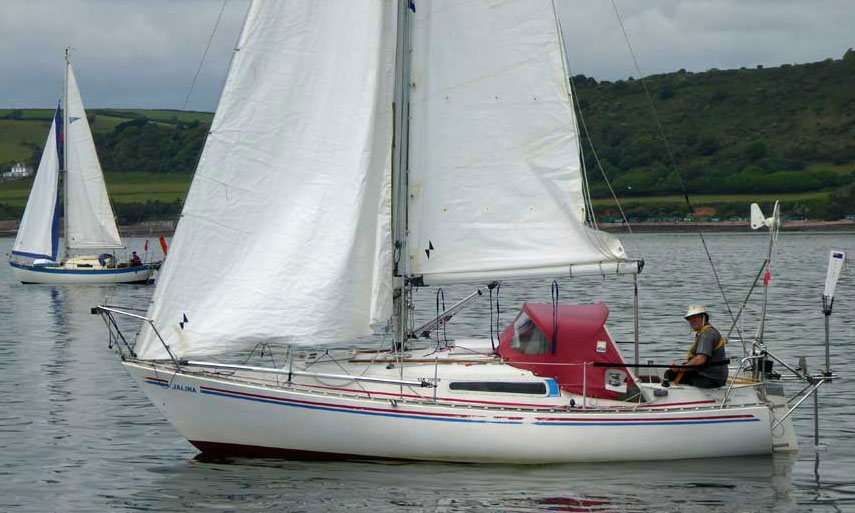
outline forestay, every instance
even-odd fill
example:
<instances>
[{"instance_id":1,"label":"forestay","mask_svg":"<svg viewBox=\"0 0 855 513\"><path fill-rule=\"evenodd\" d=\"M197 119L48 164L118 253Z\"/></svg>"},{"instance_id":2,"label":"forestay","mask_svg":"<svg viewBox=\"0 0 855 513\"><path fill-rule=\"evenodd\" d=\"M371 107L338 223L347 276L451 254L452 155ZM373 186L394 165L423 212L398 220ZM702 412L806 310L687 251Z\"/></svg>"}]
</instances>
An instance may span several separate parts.
<instances>
[{"instance_id":1,"label":"forestay","mask_svg":"<svg viewBox=\"0 0 855 513\"><path fill-rule=\"evenodd\" d=\"M371 333L371 324L386 323L391 316L390 152L392 133L392 98L396 10L392 0L328 1L252 3L194 179L148 314L176 356L211 354L248 347L258 342L320 343L345 340ZM167 356L158 338L147 327L139 333L137 356L152 359Z\"/></svg>"},{"instance_id":2,"label":"forestay","mask_svg":"<svg viewBox=\"0 0 855 513\"><path fill-rule=\"evenodd\" d=\"M462 2L451 0L419 2L413 25L410 113L408 270L428 283L611 272L625 265L625 253L617 238L586 228L577 127L570 95L559 28L552 0L510 0L502 2Z\"/></svg>"},{"instance_id":3,"label":"forestay","mask_svg":"<svg viewBox=\"0 0 855 513\"><path fill-rule=\"evenodd\" d=\"M58 250L59 228L59 166L61 122L60 110L57 108L41 158L15 241L12 254L32 258L43 258L56 261Z\"/></svg>"},{"instance_id":4,"label":"forestay","mask_svg":"<svg viewBox=\"0 0 855 513\"><path fill-rule=\"evenodd\" d=\"M67 69L67 121L65 139L66 162L65 179L65 211L66 245L71 249L114 248L123 247L116 223L114 213L109 201L102 171L95 148L91 132L72 68L69 62Z\"/></svg>"}]
</instances>

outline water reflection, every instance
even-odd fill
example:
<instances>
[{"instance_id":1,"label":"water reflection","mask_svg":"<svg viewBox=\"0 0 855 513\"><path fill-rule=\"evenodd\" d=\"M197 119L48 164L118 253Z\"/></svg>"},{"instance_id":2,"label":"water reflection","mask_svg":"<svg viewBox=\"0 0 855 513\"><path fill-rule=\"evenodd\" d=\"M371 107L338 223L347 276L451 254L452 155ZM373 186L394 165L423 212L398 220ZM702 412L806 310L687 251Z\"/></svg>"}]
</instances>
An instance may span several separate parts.
<instances>
[{"instance_id":1,"label":"water reflection","mask_svg":"<svg viewBox=\"0 0 855 513\"><path fill-rule=\"evenodd\" d=\"M772 510L785 510L794 505L790 474L796 458L775 456L695 461L574 465L520 466L470 465L425 463L336 463L241 459L210 460L198 458L179 465L156 468L160 477L152 481L150 489L157 490L121 499L122 504L142 509L183 511L194 505L227 503L242 509L278 508L287 503L287 510L314 511L353 509L382 511L399 509L450 511L646 511L678 509L682 511L751 511L744 505L757 504Z\"/></svg>"}]
</instances>

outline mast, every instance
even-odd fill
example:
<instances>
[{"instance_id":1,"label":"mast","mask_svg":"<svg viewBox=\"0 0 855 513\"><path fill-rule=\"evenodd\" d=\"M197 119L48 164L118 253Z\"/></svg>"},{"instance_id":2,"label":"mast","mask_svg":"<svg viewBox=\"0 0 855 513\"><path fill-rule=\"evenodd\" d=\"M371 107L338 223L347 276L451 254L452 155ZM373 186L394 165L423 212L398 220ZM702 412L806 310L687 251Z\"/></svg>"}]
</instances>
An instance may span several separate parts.
<instances>
[{"instance_id":1,"label":"mast","mask_svg":"<svg viewBox=\"0 0 855 513\"><path fill-rule=\"evenodd\" d=\"M393 273L395 277L394 310L394 323L395 329L394 340L403 343L407 337L409 298L410 289L408 282L410 273L407 261L407 180L409 133L410 38L410 9L408 0L398 0L398 18L396 38L395 76L394 99L395 104L394 117L392 181L393 186L392 226L394 246Z\"/></svg>"},{"instance_id":2,"label":"mast","mask_svg":"<svg viewBox=\"0 0 855 513\"><path fill-rule=\"evenodd\" d=\"M68 259L69 253L68 214L68 200L67 159L66 143L65 138L68 132L68 89L69 79L68 81L70 63L69 48L65 48L65 62L66 62L64 83L63 96L64 107L63 110L63 123L62 134L59 135L61 143L62 157L62 163L60 175L60 179L62 182L63 198L62 205L63 203L62 215L64 226L65 235L63 244L65 249L64 258Z\"/></svg>"},{"instance_id":3,"label":"mast","mask_svg":"<svg viewBox=\"0 0 855 513\"><path fill-rule=\"evenodd\" d=\"M773 208L770 227L770 238L768 248L766 270L767 276L770 272L772 259L772 251L776 240L779 220L779 208L777 201ZM759 344L764 345L765 326L769 287L769 283L764 280L764 293L762 311L761 315L758 340Z\"/></svg>"}]
</instances>

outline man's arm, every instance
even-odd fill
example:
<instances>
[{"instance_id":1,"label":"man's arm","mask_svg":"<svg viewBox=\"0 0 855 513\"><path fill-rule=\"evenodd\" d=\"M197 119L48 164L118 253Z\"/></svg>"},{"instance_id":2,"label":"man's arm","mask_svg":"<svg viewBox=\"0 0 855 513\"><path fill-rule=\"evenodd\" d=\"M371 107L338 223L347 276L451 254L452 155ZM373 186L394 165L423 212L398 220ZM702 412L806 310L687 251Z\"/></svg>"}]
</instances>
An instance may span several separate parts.
<instances>
[{"instance_id":1,"label":"man's arm","mask_svg":"<svg viewBox=\"0 0 855 513\"><path fill-rule=\"evenodd\" d=\"M673 371L678 372L685 369L681 367L694 366L703 366L707 361L708 357L704 354L699 354L688 360L682 363L678 363L674 361L670 362L670 367Z\"/></svg>"},{"instance_id":2,"label":"man's arm","mask_svg":"<svg viewBox=\"0 0 855 513\"><path fill-rule=\"evenodd\" d=\"M706 364L708 357L704 354L698 354L683 364L685 366L701 366Z\"/></svg>"}]
</instances>

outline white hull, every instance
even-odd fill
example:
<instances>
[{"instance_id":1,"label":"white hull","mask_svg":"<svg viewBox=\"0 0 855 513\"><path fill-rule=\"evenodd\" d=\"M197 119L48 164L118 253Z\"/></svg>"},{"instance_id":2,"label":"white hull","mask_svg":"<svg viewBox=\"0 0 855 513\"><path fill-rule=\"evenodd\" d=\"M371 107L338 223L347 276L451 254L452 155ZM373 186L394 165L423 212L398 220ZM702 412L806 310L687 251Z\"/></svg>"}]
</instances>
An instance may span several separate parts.
<instances>
[{"instance_id":1,"label":"white hull","mask_svg":"<svg viewBox=\"0 0 855 513\"><path fill-rule=\"evenodd\" d=\"M431 389L421 389L422 400L415 400L412 393L395 394L396 386L383 393L376 384L331 386L289 385L285 376L217 376L211 372L176 373L173 365L126 361L122 363L155 405L183 436L203 452L307 458L356 458L540 464L545 463L684 459L768 454L775 450L796 450L792 427L787 419L772 433L772 411L767 403L758 403L752 388L732 396L737 401L722 409L702 391L693 387L671 387L672 403L649 407L600 407L596 409L568 408L567 397L543 399L543 404L521 404L519 397L504 397L507 403L441 398L434 402ZM739 404L753 396L753 404ZM779 417L787 410L776 410Z\"/></svg>"},{"instance_id":2,"label":"white hull","mask_svg":"<svg viewBox=\"0 0 855 513\"><path fill-rule=\"evenodd\" d=\"M16 279L26 284L108 284L131 283L147 283L154 275L155 267L147 264L142 266L119 268L99 268L85 269L61 266L50 267L44 266L32 266L11 262L12 271Z\"/></svg>"}]
</instances>

